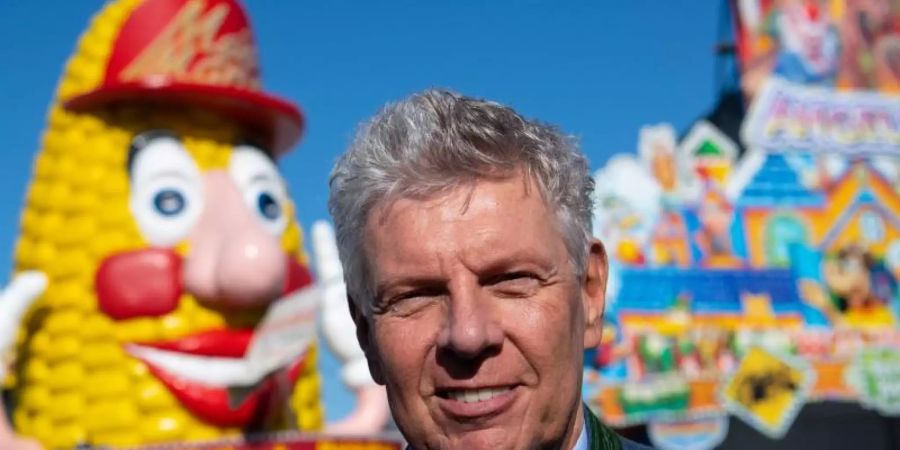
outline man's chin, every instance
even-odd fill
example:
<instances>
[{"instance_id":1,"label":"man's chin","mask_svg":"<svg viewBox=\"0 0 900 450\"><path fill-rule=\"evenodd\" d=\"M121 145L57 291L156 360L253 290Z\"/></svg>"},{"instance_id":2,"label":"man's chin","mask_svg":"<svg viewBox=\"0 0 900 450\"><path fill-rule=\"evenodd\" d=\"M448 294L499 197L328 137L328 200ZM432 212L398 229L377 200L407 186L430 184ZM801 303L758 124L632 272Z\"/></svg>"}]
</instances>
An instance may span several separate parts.
<instances>
[{"instance_id":1,"label":"man's chin","mask_svg":"<svg viewBox=\"0 0 900 450\"><path fill-rule=\"evenodd\" d=\"M496 450L525 448L520 443L527 441L527 436L522 436L519 432L518 427L514 430L496 427L491 428L468 431L451 436L448 443L440 443L436 448L452 450Z\"/></svg>"},{"instance_id":2,"label":"man's chin","mask_svg":"<svg viewBox=\"0 0 900 450\"><path fill-rule=\"evenodd\" d=\"M484 419L480 421L465 421L461 422L455 421L442 427L449 444L444 443L434 448L449 449L508 449L531 448L535 445L524 445L535 440L527 434L535 431L522 426L525 418L512 411L507 411L503 414Z\"/></svg>"}]
</instances>

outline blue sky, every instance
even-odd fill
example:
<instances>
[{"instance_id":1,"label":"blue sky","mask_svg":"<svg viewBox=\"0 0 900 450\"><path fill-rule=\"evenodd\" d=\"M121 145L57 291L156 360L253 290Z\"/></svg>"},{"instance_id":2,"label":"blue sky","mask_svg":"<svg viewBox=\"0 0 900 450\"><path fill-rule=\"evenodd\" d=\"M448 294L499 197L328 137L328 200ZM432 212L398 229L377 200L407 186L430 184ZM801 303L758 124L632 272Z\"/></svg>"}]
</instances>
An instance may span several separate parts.
<instances>
[{"instance_id":1,"label":"blue sky","mask_svg":"<svg viewBox=\"0 0 900 450\"><path fill-rule=\"evenodd\" d=\"M257 36L265 88L299 103L307 115L307 133L300 145L280 162L306 231L314 220L327 218L327 175L335 159L349 141L356 126L386 102L429 87L442 87L507 103L527 116L553 123L578 137L595 170L615 152L634 152L640 125L671 121L680 132L713 106L717 89L714 83L714 49L720 3L712 0L542 1L315 1L245 0ZM0 156L0 273L9 274L22 202L50 100L64 63L91 16L101 8L102 0L8 1L0 3L0 61L0 98L3 102L0 125L5 144ZM339 384L333 357L323 355L327 416L334 419L349 410L352 400Z\"/></svg>"}]
</instances>

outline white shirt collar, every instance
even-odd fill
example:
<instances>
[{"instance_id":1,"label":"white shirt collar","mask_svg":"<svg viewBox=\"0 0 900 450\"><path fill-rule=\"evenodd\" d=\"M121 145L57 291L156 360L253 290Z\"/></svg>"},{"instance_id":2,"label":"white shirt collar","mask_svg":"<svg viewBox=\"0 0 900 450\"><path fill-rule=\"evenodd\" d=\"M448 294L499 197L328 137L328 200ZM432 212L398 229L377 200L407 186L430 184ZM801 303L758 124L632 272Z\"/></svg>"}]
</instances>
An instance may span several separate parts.
<instances>
[{"instance_id":1,"label":"white shirt collar","mask_svg":"<svg viewBox=\"0 0 900 450\"><path fill-rule=\"evenodd\" d=\"M586 422L583 417L581 426L582 425L580 433L578 438L572 450L588 450L588 439Z\"/></svg>"}]
</instances>

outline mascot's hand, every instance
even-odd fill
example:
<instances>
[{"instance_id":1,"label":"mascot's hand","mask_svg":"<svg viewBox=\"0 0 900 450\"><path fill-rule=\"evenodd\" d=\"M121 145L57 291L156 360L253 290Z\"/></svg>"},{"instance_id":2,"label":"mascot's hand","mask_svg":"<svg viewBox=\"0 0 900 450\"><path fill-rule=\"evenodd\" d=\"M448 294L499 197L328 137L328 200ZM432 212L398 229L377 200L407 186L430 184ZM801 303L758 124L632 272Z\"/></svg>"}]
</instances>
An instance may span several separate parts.
<instances>
[{"instance_id":1,"label":"mascot's hand","mask_svg":"<svg viewBox=\"0 0 900 450\"><path fill-rule=\"evenodd\" d=\"M15 343L20 323L25 312L34 300L43 293L47 286L47 278L43 273L34 271L18 273L0 296L0 355L6 355ZM0 380L4 379L7 373L5 363L0 368Z\"/></svg>"},{"instance_id":2,"label":"mascot's hand","mask_svg":"<svg viewBox=\"0 0 900 450\"><path fill-rule=\"evenodd\" d=\"M323 296L322 303L322 330L329 346L342 363L342 378L345 384L356 393L356 408L350 415L339 421L326 425L326 431L339 434L371 434L380 432L390 418L388 405L384 388L375 384L369 373L365 356L357 341L355 332L356 328L349 311L346 288L333 230L329 224L320 221L314 224L312 230L313 247L316 264L318 284Z\"/></svg>"},{"instance_id":3,"label":"mascot's hand","mask_svg":"<svg viewBox=\"0 0 900 450\"><path fill-rule=\"evenodd\" d=\"M384 387L376 384L372 384L354 388L356 399L356 408L347 416L338 421L326 425L325 432L337 435L370 435L382 432L390 417L389 405Z\"/></svg>"},{"instance_id":4,"label":"mascot's hand","mask_svg":"<svg viewBox=\"0 0 900 450\"><path fill-rule=\"evenodd\" d=\"M6 364L2 360L2 356L8 354L14 344L22 317L32 302L42 294L47 286L47 278L42 272L23 272L16 275L10 284L0 295L0 381L6 378L7 372ZM43 447L36 441L15 435L8 422L2 407L0 407L0 449L19 450L39 450Z\"/></svg>"}]
</instances>

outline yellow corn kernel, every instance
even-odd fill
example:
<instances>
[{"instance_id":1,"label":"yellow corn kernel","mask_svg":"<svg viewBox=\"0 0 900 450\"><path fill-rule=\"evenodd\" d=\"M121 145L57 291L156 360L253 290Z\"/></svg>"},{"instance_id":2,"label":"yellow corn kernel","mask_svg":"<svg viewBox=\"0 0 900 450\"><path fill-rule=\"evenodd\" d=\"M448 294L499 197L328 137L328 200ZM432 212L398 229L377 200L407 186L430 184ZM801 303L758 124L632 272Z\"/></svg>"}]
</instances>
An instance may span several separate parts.
<instances>
[{"instance_id":1,"label":"yellow corn kernel","mask_svg":"<svg viewBox=\"0 0 900 450\"><path fill-rule=\"evenodd\" d=\"M117 322L114 331L116 338L119 342L146 342L159 340L160 334L159 324L156 320L149 318L137 318L124 321Z\"/></svg>"},{"instance_id":2,"label":"yellow corn kernel","mask_svg":"<svg viewBox=\"0 0 900 450\"><path fill-rule=\"evenodd\" d=\"M139 432L145 442L155 443L177 441L184 433L184 424L191 419L176 409L171 409L164 413L141 417Z\"/></svg>"},{"instance_id":3,"label":"yellow corn kernel","mask_svg":"<svg viewBox=\"0 0 900 450\"><path fill-rule=\"evenodd\" d=\"M49 307L62 311L67 310L77 314L79 318L79 322L76 329L68 331L84 336L89 336L98 331L88 327L87 323L92 315L85 313L90 313L95 307L95 302L91 293L82 281L75 278L70 278L67 280L62 280L49 286L45 295Z\"/></svg>"},{"instance_id":4,"label":"yellow corn kernel","mask_svg":"<svg viewBox=\"0 0 900 450\"><path fill-rule=\"evenodd\" d=\"M21 397L21 399L23 410L32 411L40 410L46 408L51 405L52 400L49 390L45 387L36 385L26 388Z\"/></svg>"},{"instance_id":5,"label":"yellow corn kernel","mask_svg":"<svg viewBox=\"0 0 900 450\"><path fill-rule=\"evenodd\" d=\"M89 216L83 215L71 216L66 222L65 226L56 236L56 242L61 245L68 246L75 244L79 244L87 240L96 234L96 228L95 219ZM72 199L78 198L77 194L73 192ZM75 206L75 202L69 202L68 205Z\"/></svg>"},{"instance_id":6,"label":"yellow corn kernel","mask_svg":"<svg viewBox=\"0 0 900 450\"><path fill-rule=\"evenodd\" d=\"M128 247L134 240L125 230L112 230L104 235L103 239L94 239L84 244L90 255L95 259L103 258L114 254Z\"/></svg>"},{"instance_id":7,"label":"yellow corn kernel","mask_svg":"<svg viewBox=\"0 0 900 450\"><path fill-rule=\"evenodd\" d=\"M103 400L91 403L83 411L84 424L90 429L102 432L133 429L142 419L131 400L126 398L125 399Z\"/></svg>"},{"instance_id":8,"label":"yellow corn kernel","mask_svg":"<svg viewBox=\"0 0 900 450\"><path fill-rule=\"evenodd\" d=\"M114 326L111 319L97 313L90 315L85 319L82 335L87 339L97 338L106 339L114 334ZM77 289L74 286L73 289Z\"/></svg>"},{"instance_id":9,"label":"yellow corn kernel","mask_svg":"<svg viewBox=\"0 0 900 450\"><path fill-rule=\"evenodd\" d=\"M25 435L32 435L32 418L28 411L24 407L18 409L13 412L12 419L12 425L21 433Z\"/></svg>"},{"instance_id":10,"label":"yellow corn kernel","mask_svg":"<svg viewBox=\"0 0 900 450\"><path fill-rule=\"evenodd\" d=\"M240 430L228 429L220 429L198 422L189 427L186 428L183 438L184 441L205 441L217 439L226 436L233 436L239 434Z\"/></svg>"},{"instance_id":11,"label":"yellow corn kernel","mask_svg":"<svg viewBox=\"0 0 900 450\"><path fill-rule=\"evenodd\" d=\"M126 428L124 431L97 432L92 435L92 441L95 442L114 447L132 447L142 444L141 436Z\"/></svg>"},{"instance_id":12,"label":"yellow corn kernel","mask_svg":"<svg viewBox=\"0 0 900 450\"><path fill-rule=\"evenodd\" d=\"M32 355L41 358L45 357L52 344L49 334L44 331L37 331L32 337L29 343L29 350Z\"/></svg>"},{"instance_id":13,"label":"yellow corn kernel","mask_svg":"<svg viewBox=\"0 0 900 450\"><path fill-rule=\"evenodd\" d=\"M77 311L73 310L60 310L48 317L44 324L44 329L48 331L52 336L67 334L77 334L83 326L83 315ZM58 296L63 297L64 292Z\"/></svg>"},{"instance_id":14,"label":"yellow corn kernel","mask_svg":"<svg viewBox=\"0 0 900 450\"><path fill-rule=\"evenodd\" d=\"M146 379L137 384L135 391L138 407L141 411L146 412L156 410L160 410L173 407L177 404L177 400L173 396L159 381L151 379Z\"/></svg>"},{"instance_id":15,"label":"yellow corn kernel","mask_svg":"<svg viewBox=\"0 0 900 450\"><path fill-rule=\"evenodd\" d=\"M50 440L54 432L54 424L47 415L35 415L29 422L30 430L29 434L42 442L48 443Z\"/></svg>"},{"instance_id":16,"label":"yellow corn kernel","mask_svg":"<svg viewBox=\"0 0 900 450\"><path fill-rule=\"evenodd\" d=\"M82 365L74 361L68 361L57 364L50 364L50 370L51 376L45 381L45 385L55 393L61 391L81 387L85 379L84 369Z\"/></svg>"},{"instance_id":17,"label":"yellow corn kernel","mask_svg":"<svg viewBox=\"0 0 900 450\"><path fill-rule=\"evenodd\" d=\"M49 346L45 354L46 361L51 364L61 361L77 357L81 348L81 342L75 335L66 335L65 336L54 339L53 345ZM52 369L55 371L60 370L61 365Z\"/></svg>"},{"instance_id":18,"label":"yellow corn kernel","mask_svg":"<svg viewBox=\"0 0 900 450\"><path fill-rule=\"evenodd\" d=\"M124 360L128 371L133 378L137 379L142 379L146 378L149 374L149 370L145 364L138 360L129 358Z\"/></svg>"},{"instance_id":19,"label":"yellow corn kernel","mask_svg":"<svg viewBox=\"0 0 900 450\"><path fill-rule=\"evenodd\" d=\"M49 442L51 448L63 448L69 446L73 442L86 442L87 438L87 434L84 429L74 424L54 424L54 430L53 435Z\"/></svg>"},{"instance_id":20,"label":"yellow corn kernel","mask_svg":"<svg viewBox=\"0 0 900 450\"><path fill-rule=\"evenodd\" d=\"M183 314L173 314L162 318L160 322L161 333L162 339L172 339L181 337L187 335L194 329L194 325L187 320Z\"/></svg>"},{"instance_id":21,"label":"yellow corn kernel","mask_svg":"<svg viewBox=\"0 0 900 450\"><path fill-rule=\"evenodd\" d=\"M103 367L117 366L122 364L126 357L120 345L108 341L104 341L97 342L87 342L82 351L80 358L85 367L92 370Z\"/></svg>"},{"instance_id":22,"label":"yellow corn kernel","mask_svg":"<svg viewBox=\"0 0 900 450\"><path fill-rule=\"evenodd\" d=\"M30 383L37 386L43 386L46 381L50 376L50 371L48 366L44 359L40 358L29 358L25 364L24 375L25 380Z\"/></svg>"},{"instance_id":23,"label":"yellow corn kernel","mask_svg":"<svg viewBox=\"0 0 900 450\"><path fill-rule=\"evenodd\" d=\"M59 259L52 264L51 268L48 272L49 275L61 278L83 274L83 268L90 266L90 259L83 247L59 251Z\"/></svg>"},{"instance_id":24,"label":"yellow corn kernel","mask_svg":"<svg viewBox=\"0 0 900 450\"><path fill-rule=\"evenodd\" d=\"M85 408L85 404L83 396L73 392L58 394L54 394L51 408L48 412L55 426L61 422L80 417L84 412Z\"/></svg>"},{"instance_id":25,"label":"yellow corn kernel","mask_svg":"<svg viewBox=\"0 0 900 450\"><path fill-rule=\"evenodd\" d=\"M86 377L79 391L83 393L86 398L93 400L104 398L124 397L132 394L131 389L131 380L127 373L120 370L111 369L93 371L90 377Z\"/></svg>"}]
</instances>

